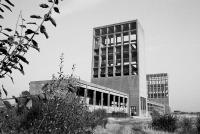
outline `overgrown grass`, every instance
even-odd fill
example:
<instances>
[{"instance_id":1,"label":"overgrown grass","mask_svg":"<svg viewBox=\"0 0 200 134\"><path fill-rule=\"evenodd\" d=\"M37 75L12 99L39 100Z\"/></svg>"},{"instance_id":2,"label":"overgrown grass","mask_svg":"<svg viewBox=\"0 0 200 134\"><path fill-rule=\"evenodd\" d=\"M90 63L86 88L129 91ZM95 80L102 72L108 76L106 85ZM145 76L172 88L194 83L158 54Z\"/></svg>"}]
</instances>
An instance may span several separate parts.
<instances>
[{"instance_id":1,"label":"overgrown grass","mask_svg":"<svg viewBox=\"0 0 200 134\"><path fill-rule=\"evenodd\" d=\"M158 130L160 130L170 132L174 132L177 128L177 123L176 125L177 120L178 119L174 116L170 114L166 115L163 115L158 118L153 118L152 120L152 124L151 124L153 129Z\"/></svg>"},{"instance_id":2,"label":"overgrown grass","mask_svg":"<svg viewBox=\"0 0 200 134\"><path fill-rule=\"evenodd\" d=\"M196 125L195 123L197 130L197 132L200 133L200 116L199 114L196 121Z\"/></svg>"}]
</instances>

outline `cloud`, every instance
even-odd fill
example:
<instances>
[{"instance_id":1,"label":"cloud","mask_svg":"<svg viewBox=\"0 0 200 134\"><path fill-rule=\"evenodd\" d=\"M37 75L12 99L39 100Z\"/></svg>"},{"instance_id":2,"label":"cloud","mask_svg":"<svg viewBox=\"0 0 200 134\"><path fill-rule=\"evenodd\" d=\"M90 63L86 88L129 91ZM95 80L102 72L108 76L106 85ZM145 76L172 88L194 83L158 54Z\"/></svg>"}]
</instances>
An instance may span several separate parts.
<instances>
[{"instance_id":1,"label":"cloud","mask_svg":"<svg viewBox=\"0 0 200 134\"><path fill-rule=\"evenodd\" d=\"M55 16L57 17L61 17L71 14L75 12L80 12L80 11L88 9L93 7L97 5L104 0L69 0L64 3L62 4L65 6L61 6L61 15Z\"/></svg>"}]
</instances>

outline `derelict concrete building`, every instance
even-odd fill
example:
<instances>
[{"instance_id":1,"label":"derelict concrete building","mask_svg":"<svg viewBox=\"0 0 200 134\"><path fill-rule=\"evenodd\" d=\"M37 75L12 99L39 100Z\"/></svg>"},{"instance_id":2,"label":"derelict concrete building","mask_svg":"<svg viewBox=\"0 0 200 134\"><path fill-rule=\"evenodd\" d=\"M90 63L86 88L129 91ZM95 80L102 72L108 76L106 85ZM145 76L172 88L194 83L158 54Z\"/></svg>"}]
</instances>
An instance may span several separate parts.
<instances>
[{"instance_id":1,"label":"derelict concrete building","mask_svg":"<svg viewBox=\"0 0 200 134\"><path fill-rule=\"evenodd\" d=\"M92 75L91 82L96 84L117 90L129 94L129 110L131 115L144 116L146 115L147 107L146 77L144 66L145 60L145 55L143 34L143 30L138 20L130 21L108 25L93 28L93 47L92 60Z\"/></svg>"},{"instance_id":2,"label":"derelict concrete building","mask_svg":"<svg viewBox=\"0 0 200 134\"><path fill-rule=\"evenodd\" d=\"M160 111L164 111L165 107L162 103L157 102L152 99L147 100L147 93L145 66L145 55L144 34L143 30L138 20L129 21L118 23L93 28L92 60L91 73L91 82L79 81L80 84L78 93L80 96L85 98L87 104L91 109L104 108L109 112L118 111L122 111L128 113L132 116L148 116L148 110L154 109L158 109ZM30 82L30 92L33 94L38 94L42 86L46 81L36 81L34 82Z\"/></svg>"},{"instance_id":3,"label":"derelict concrete building","mask_svg":"<svg viewBox=\"0 0 200 134\"><path fill-rule=\"evenodd\" d=\"M146 75L147 84L147 88L148 100L162 104L165 106L165 113L168 113L170 111L169 104L169 97L168 80L168 74L166 73L160 73L156 74L150 74Z\"/></svg>"}]
</instances>

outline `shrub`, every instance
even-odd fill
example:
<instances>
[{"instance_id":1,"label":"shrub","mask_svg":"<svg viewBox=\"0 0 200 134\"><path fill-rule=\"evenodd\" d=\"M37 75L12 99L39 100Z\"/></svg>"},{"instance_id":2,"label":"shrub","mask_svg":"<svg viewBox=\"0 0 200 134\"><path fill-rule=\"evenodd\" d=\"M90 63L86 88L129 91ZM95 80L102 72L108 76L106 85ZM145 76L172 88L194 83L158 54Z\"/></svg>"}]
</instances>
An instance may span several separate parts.
<instances>
[{"instance_id":1,"label":"shrub","mask_svg":"<svg viewBox=\"0 0 200 134\"><path fill-rule=\"evenodd\" d=\"M90 123L90 125L92 129L92 130L98 125L99 125L105 128L106 125L108 121L107 118L107 114L105 109L96 109L98 110L93 110L95 111L91 112L91 118L92 116L91 120L92 119Z\"/></svg>"},{"instance_id":2,"label":"shrub","mask_svg":"<svg viewBox=\"0 0 200 134\"><path fill-rule=\"evenodd\" d=\"M192 125L192 120L189 118L184 117L182 120L181 122L180 120L180 132L181 134L185 134L192 133L193 130Z\"/></svg>"},{"instance_id":3,"label":"shrub","mask_svg":"<svg viewBox=\"0 0 200 134\"><path fill-rule=\"evenodd\" d=\"M52 81L44 85L42 89L43 93L38 95L30 95L29 92L23 92L21 97L15 97L15 100L18 106L14 107L7 103L7 109L0 114L0 128L2 133L29 133L33 134L37 133L41 134L45 133L62 134L81 134L92 133L94 129L97 125L101 125L105 127L107 120L107 115L105 110L97 110L90 112L88 108L84 103L80 103L80 98L76 94L76 87L77 89L76 80L71 74L70 77L64 75L62 69L62 65L63 59L61 56L61 61L60 68L59 77L53 77ZM33 105L30 109L26 106L28 100L31 100Z\"/></svg>"},{"instance_id":4,"label":"shrub","mask_svg":"<svg viewBox=\"0 0 200 134\"><path fill-rule=\"evenodd\" d=\"M157 118L153 118L152 121L152 125L153 129L160 130L164 131L173 132L177 129L177 124L176 126L177 119L176 117L170 114L165 114L167 115L161 115L161 116Z\"/></svg>"},{"instance_id":5,"label":"shrub","mask_svg":"<svg viewBox=\"0 0 200 134\"><path fill-rule=\"evenodd\" d=\"M200 116L199 114L196 121L196 125L195 123L197 130L197 132L200 133Z\"/></svg>"},{"instance_id":6,"label":"shrub","mask_svg":"<svg viewBox=\"0 0 200 134\"><path fill-rule=\"evenodd\" d=\"M122 112L117 112L113 111L111 114L111 117L121 118L125 118L130 116L126 113Z\"/></svg>"}]
</instances>

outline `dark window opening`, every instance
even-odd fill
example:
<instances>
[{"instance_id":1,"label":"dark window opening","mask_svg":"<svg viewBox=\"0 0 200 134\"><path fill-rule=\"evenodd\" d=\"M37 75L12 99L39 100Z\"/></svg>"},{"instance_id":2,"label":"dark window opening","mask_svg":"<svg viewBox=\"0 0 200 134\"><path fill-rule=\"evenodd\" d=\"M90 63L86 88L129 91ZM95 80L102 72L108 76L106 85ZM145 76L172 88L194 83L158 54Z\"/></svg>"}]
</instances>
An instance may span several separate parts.
<instances>
[{"instance_id":1,"label":"dark window opening","mask_svg":"<svg viewBox=\"0 0 200 134\"><path fill-rule=\"evenodd\" d=\"M113 106L114 104L114 96L110 94L110 106Z\"/></svg>"},{"instance_id":2,"label":"dark window opening","mask_svg":"<svg viewBox=\"0 0 200 134\"><path fill-rule=\"evenodd\" d=\"M108 106L108 94L107 93L103 93L103 106Z\"/></svg>"},{"instance_id":3,"label":"dark window opening","mask_svg":"<svg viewBox=\"0 0 200 134\"><path fill-rule=\"evenodd\" d=\"M96 105L99 105L100 107L101 103L101 92L97 91L96 92Z\"/></svg>"},{"instance_id":4,"label":"dark window opening","mask_svg":"<svg viewBox=\"0 0 200 134\"><path fill-rule=\"evenodd\" d=\"M100 29L95 29L95 36L99 36L100 34Z\"/></svg>"},{"instance_id":5,"label":"dark window opening","mask_svg":"<svg viewBox=\"0 0 200 134\"><path fill-rule=\"evenodd\" d=\"M95 68L93 69L94 71L93 77L96 78L98 77L98 68Z\"/></svg>"},{"instance_id":6,"label":"dark window opening","mask_svg":"<svg viewBox=\"0 0 200 134\"><path fill-rule=\"evenodd\" d=\"M116 25L115 28L116 28L116 32L121 32L121 25Z\"/></svg>"},{"instance_id":7,"label":"dark window opening","mask_svg":"<svg viewBox=\"0 0 200 134\"><path fill-rule=\"evenodd\" d=\"M107 33L107 28L102 28L102 35L108 34Z\"/></svg>"},{"instance_id":8,"label":"dark window opening","mask_svg":"<svg viewBox=\"0 0 200 134\"><path fill-rule=\"evenodd\" d=\"M121 76L121 66L116 66L115 75L117 76Z\"/></svg>"},{"instance_id":9,"label":"dark window opening","mask_svg":"<svg viewBox=\"0 0 200 134\"><path fill-rule=\"evenodd\" d=\"M87 92L87 97L89 100L89 104L92 105L93 105L93 97L94 99L93 92L95 91L88 89Z\"/></svg>"},{"instance_id":10,"label":"dark window opening","mask_svg":"<svg viewBox=\"0 0 200 134\"><path fill-rule=\"evenodd\" d=\"M129 65L124 65L123 69L124 68L124 69L123 72L124 70L124 75L129 75Z\"/></svg>"},{"instance_id":11,"label":"dark window opening","mask_svg":"<svg viewBox=\"0 0 200 134\"><path fill-rule=\"evenodd\" d=\"M114 26L112 26L108 28L108 33L111 34L109 33L114 33Z\"/></svg>"},{"instance_id":12,"label":"dark window opening","mask_svg":"<svg viewBox=\"0 0 200 134\"><path fill-rule=\"evenodd\" d=\"M136 22L132 22L130 25L130 29L133 30L137 29L136 28Z\"/></svg>"},{"instance_id":13,"label":"dark window opening","mask_svg":"<svg viewBox=\"0 0 200 134\"><path fill-rule=\"evenodd\" d=\"M128 31L129 29L129 24L123 24L123 31Z\"/></svg>"},{"instance_id":14,"label":"dark window opening","mask_svg":"<svg viewBox=\"0 0 200 134\"><path fill-rule=\"evenodd\" d=\"M108 67L108 77L114 76L113 75L113 67Z\"/></svg>"},{"instance_id":15,"label":"dark window opening","mask_svg":"<svg viewBox=\"0 0 200 134\"><path fill-rule=\"evenodd\" d=\"M115 99L116 106L119 107L119 96L116 96Z\"/></svg>"},{"instance_id":16,"label":"dark window opening","mask_svg":"<svg viewBox=\"0 0 200 134\"><path fill-rule=\"evenodd\" d=\"M101 75L100 73L101 77L105 77L105 68L101 68Z\"/></svg>"}]
</instances>

